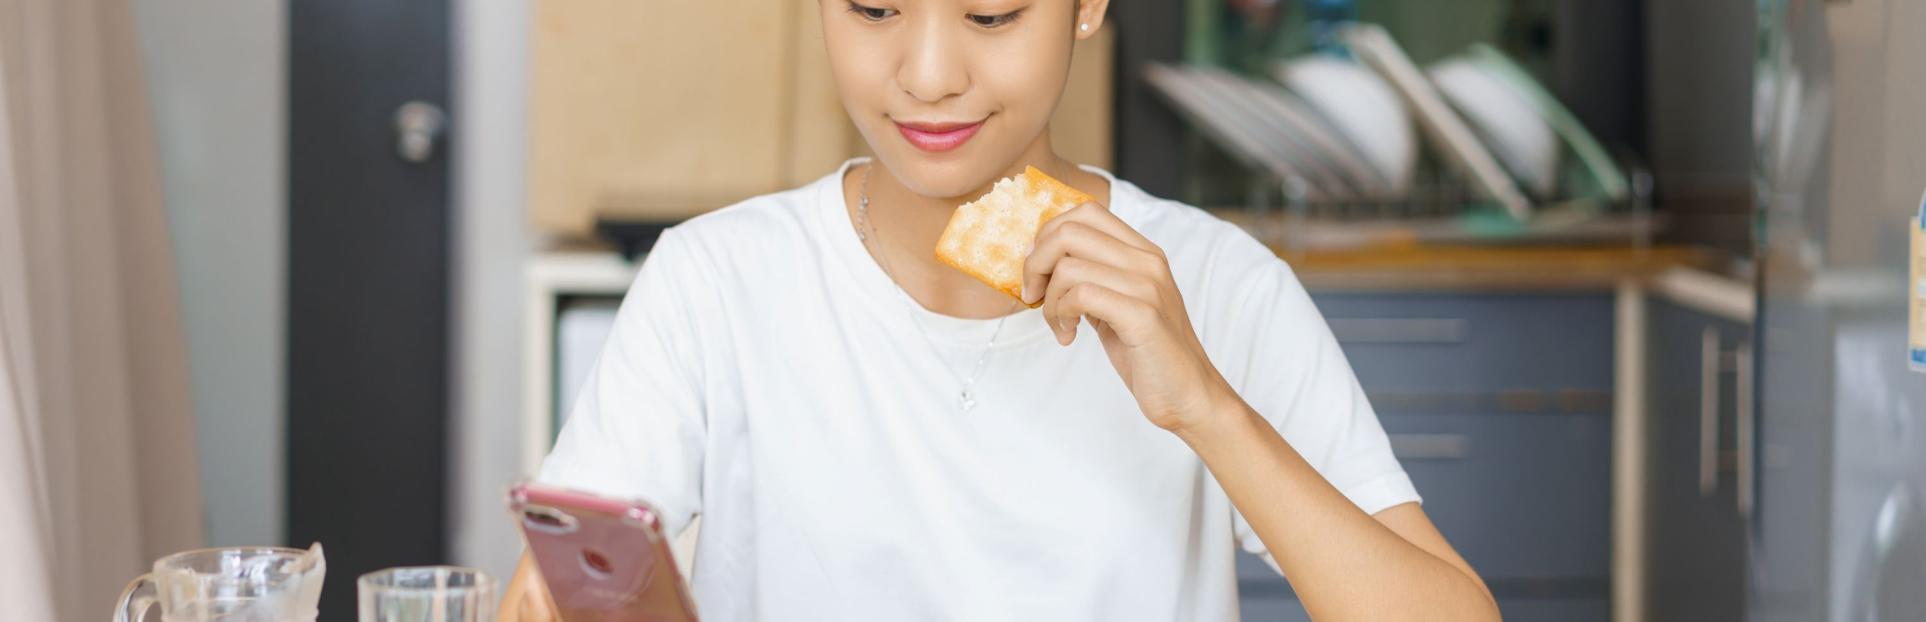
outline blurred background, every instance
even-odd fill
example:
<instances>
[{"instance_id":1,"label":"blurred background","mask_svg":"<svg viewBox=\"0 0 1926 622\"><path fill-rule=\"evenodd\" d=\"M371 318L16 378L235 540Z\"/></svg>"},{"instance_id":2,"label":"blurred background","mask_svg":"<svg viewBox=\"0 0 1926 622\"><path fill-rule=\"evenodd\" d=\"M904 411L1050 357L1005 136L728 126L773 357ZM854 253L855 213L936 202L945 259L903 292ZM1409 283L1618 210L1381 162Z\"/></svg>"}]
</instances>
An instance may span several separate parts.
<instances>
[{"instance_id":1,"label":"blurred background","mask_svg":"<svg viewBox=\"0 0 1926 622\"><path fill-rule=\"evenodd\" d=\"M1242 224L1292 264L1329 320L1438 526L1488 581L1510 620L1926 620L1926 381L1926 285L1916 285L1926 173L1926 3L1899 0L1117 0L1100 35L1082 43L1052 131L1062 154ZM522 547L503 494L544 456L642 255L662 228L704 211L813 180L866 149L844 116L827 72L815 4L806 0L6 0L0 13L0 317L0 413L23 441L0 453L9 493L40 500L0 519L41 561L0 582L54 593L48 619L89 619L156 556L190 546L325 543L330 569L321 619L349 619L355 576L384 566L457 562L507 577ZM1245 620L1304 619L1287 582L1247 555L1238 568Z\"/></svg>"}]
</instances>

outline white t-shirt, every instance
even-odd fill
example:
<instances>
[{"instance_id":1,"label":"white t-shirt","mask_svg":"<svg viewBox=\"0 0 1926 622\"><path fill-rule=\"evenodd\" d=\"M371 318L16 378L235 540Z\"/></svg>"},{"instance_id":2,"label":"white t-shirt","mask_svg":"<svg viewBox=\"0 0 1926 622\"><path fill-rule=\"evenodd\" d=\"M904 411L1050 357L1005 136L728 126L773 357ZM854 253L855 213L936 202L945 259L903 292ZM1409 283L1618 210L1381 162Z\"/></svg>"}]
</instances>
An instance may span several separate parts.
<instances>
[{"instance_id":1,"label":"white t-shirt","mask_svg":"<svg viewBox=\"0 0 1926 622\"><path fill-rule=\"evenodd\" d=\"M1070 347L1058 346L1037 310L1008 317L973 386L977 404L966 413L957 402L961 386L998 322L940 316L908 301L862 246L849 221L840 183L848 162L837 172L798 189L751 199L673 227L661 236L623 302L610 337L538 478L543 482L651 500L675 534L699 512L703 519L691 585L706 620L1234 620L1238 611L1233 547L1264 548L1193 451L1143 417L1087 324ZM1240 229L1191 206L1155 198L1092 167L1111 183L1110 210L1165 250L1197 333L1218 370L1321 474L1368 514L1419 499L1331 333L1287 264Z\"/></svg>"}]
</instances>

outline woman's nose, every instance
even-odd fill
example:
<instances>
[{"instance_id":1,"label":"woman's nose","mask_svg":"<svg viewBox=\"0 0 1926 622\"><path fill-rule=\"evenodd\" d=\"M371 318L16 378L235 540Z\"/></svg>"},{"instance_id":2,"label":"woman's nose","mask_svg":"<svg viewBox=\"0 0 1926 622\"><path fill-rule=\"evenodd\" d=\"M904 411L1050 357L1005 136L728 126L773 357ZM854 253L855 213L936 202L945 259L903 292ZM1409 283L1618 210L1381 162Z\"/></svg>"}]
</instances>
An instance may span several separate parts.
<instances>
[{"instance_id":1,"label":"woman's nose","mask_svg":"<svg viewBox=\"0 0 1926 622\"><path fill-rule=\"evenodd\" d=\"M956 48L958 44L949 27L937 19L925 18L910 35L909 47L897 74L897 83L906 93L923 102L934 103L950 96L963 93L969 86L970 82L967 68Z\"/></svg>"}]
</instances>

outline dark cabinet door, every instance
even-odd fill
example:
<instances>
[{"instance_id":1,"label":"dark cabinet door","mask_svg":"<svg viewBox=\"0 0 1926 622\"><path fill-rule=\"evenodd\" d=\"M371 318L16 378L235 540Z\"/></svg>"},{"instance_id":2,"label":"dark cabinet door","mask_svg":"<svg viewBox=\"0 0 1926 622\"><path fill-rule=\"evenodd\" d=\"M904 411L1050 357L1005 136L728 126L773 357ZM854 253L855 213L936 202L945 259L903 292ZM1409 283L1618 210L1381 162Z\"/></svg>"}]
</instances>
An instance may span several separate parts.
<instances>
[{"instance_id":1,"label":"dark cabinet door","mask_svg":"<svg viewBox=\"0 0 1926 622\"><path fill-rule=\"evenodd\" d=\"M329 566L320 608L322 622L355 619L356 577L383 567L447 563L445 497L447 491L448 239L448 159L440 152L450 70L449 0L296 0L288 3L288 192L287 543L301 547L321 541Z\"/></svg>"},{"instance_id":2,"label":"dark cabinet door","mask_svg":"<svg viewBox=\"0 0 1926 622\"><path fill-rule=\"evenodd\" d=\"M1650 307L1647 363L1649 433L1647 590L1649 619L1711 621L1742 620L1745 600L1746 523L1739 509L1737 462L1739 362L1749 337L1746 327L1657 299Z\"/></svg>"}]
</instances>

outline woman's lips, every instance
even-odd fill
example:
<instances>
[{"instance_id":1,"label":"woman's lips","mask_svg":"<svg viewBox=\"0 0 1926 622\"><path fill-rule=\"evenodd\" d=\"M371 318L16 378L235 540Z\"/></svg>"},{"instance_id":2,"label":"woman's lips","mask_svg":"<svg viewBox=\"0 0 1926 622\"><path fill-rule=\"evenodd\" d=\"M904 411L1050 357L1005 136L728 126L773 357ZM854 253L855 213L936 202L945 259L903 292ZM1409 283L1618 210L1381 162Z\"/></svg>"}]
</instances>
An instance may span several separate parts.
<instances>
[{"instance_id":1,"label":"woman's lips","mask_svg":"<svg viewBox=\"0 0 1926 622\"><path fill-rule=\"evenodd\" d=\"M945 152L959 147L972 137L982 126L983 120L967 123L954 123L896 122L899 131L908 142L919 149L930 152Z\"/></svg>"}]
</instances>

